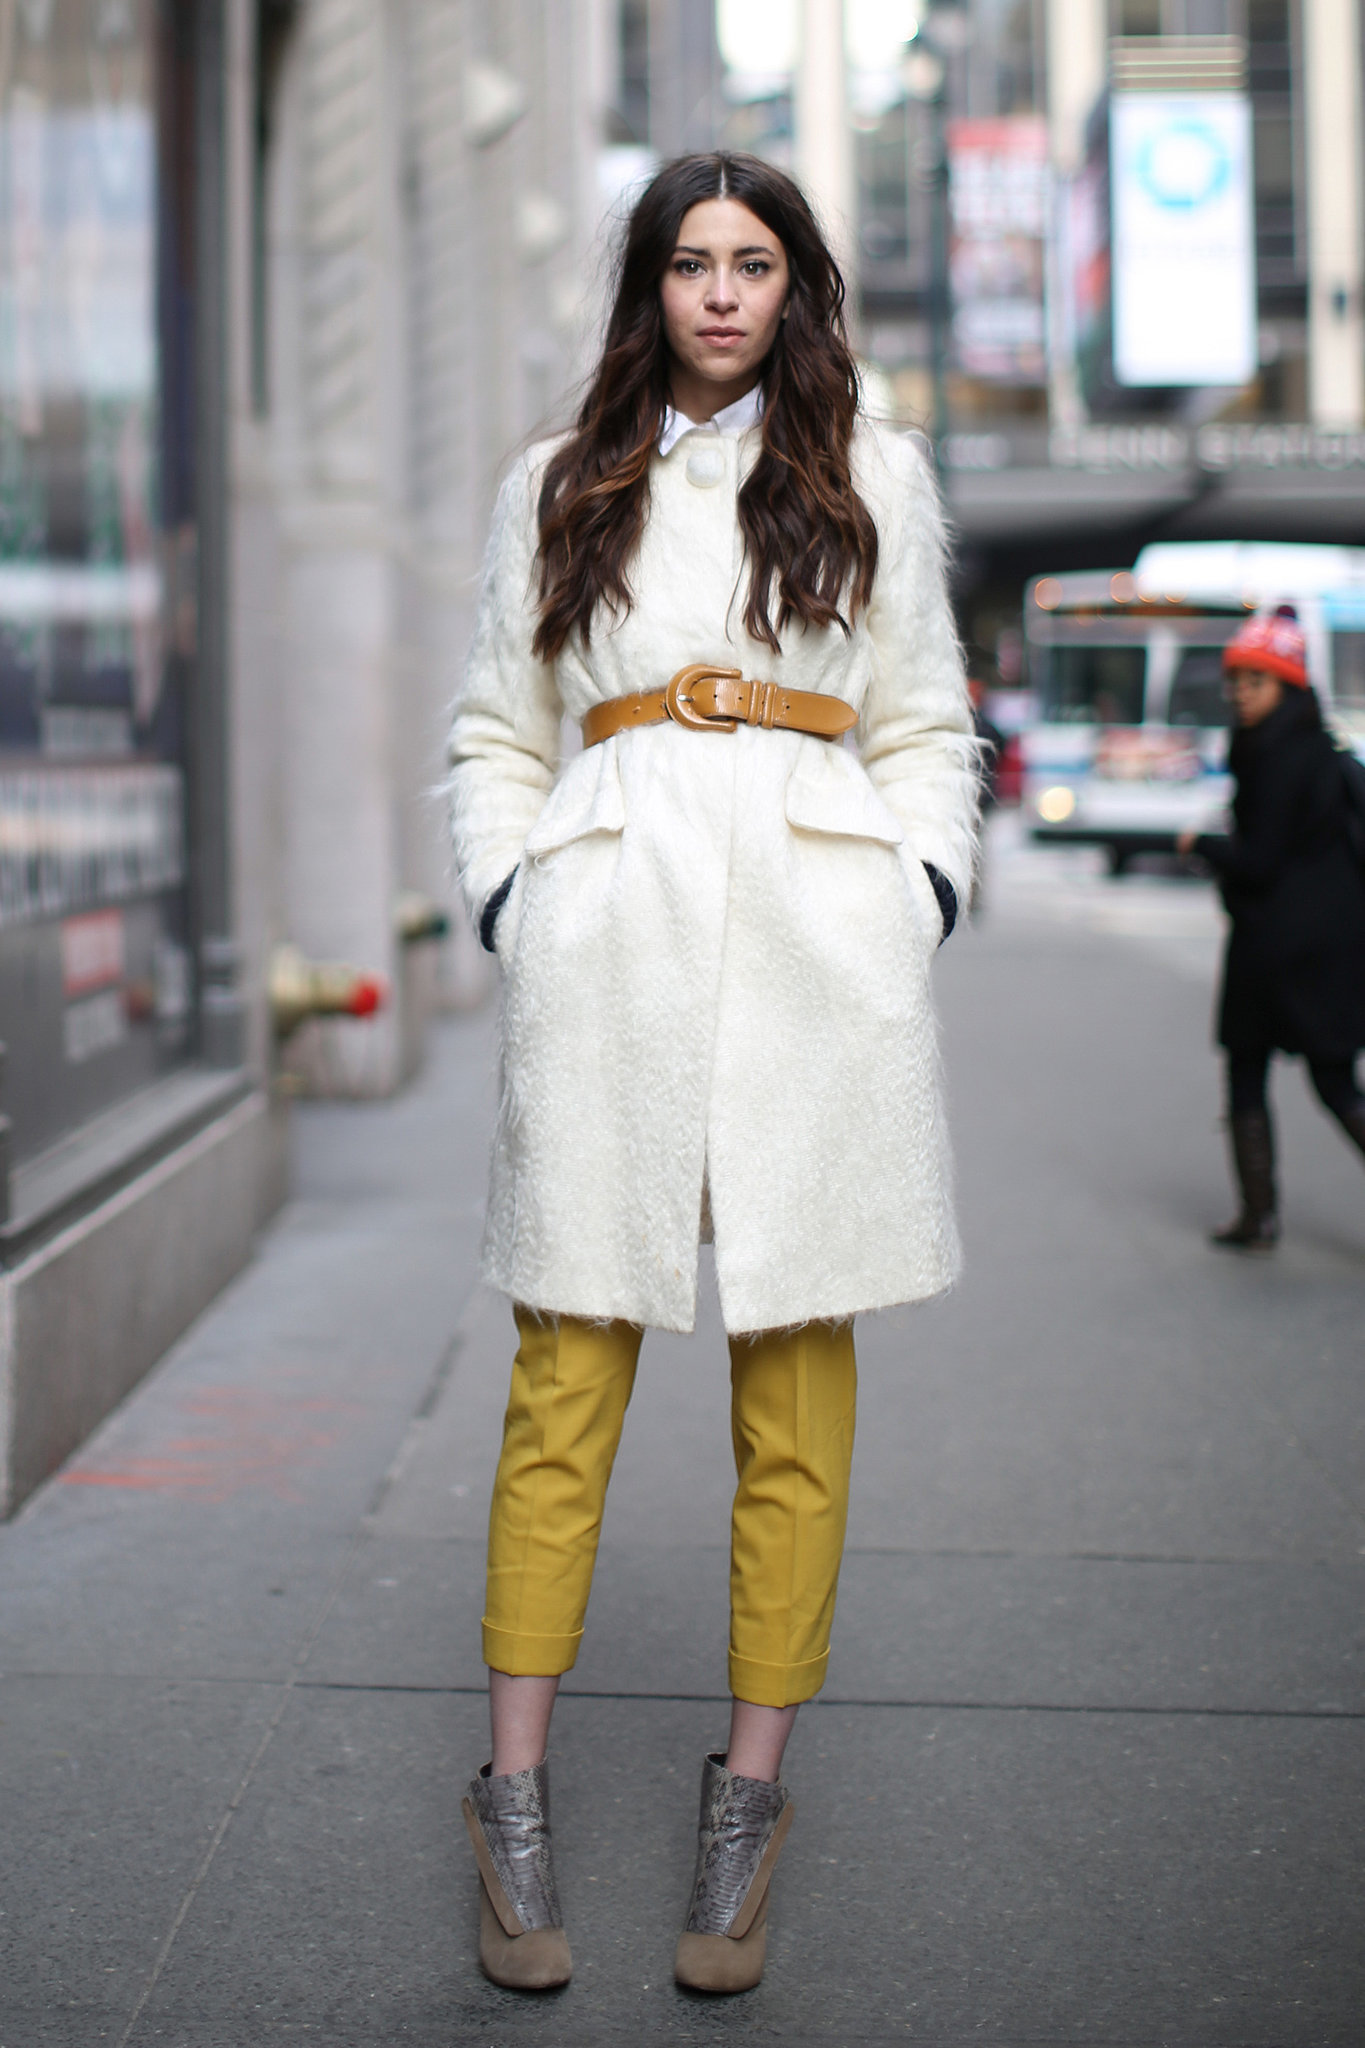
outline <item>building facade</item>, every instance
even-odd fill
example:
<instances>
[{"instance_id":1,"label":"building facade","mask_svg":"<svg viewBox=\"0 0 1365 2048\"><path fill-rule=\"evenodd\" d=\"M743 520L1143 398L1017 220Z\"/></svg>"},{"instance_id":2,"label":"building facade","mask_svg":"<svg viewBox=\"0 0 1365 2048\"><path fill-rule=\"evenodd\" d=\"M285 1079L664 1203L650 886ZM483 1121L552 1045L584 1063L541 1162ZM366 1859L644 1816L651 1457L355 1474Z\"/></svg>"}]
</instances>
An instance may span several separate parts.
<instances>
[{"instance_id":1,"label":"building facade","mask_svg":"<svg viewBox=\"0 0 1365 2048\"><path fill-rule=\"evenodd\" d=\"M832 231L850 213L859 343L872 402L933 439L956 528L963 625L987 656L1026 576L1050 568L1124 565L1154 536L1355 539L1365 524L1365 331L1362 327L1362 20L1356 0L908 0L719 0L722 137L794 167L823 204ZM842 64L841 114L830 112L831 82Z\"/></svg>"},{"instance_id":2,"label":"building facade","mask_svg":"<svg viewBox=\"0 0 1365 2048\"><path fill-rule=\"evenodd\" d=\"M966 624L976 604L1004 613L1024 576L1047 567L1123 565L1154 536L1355 540L1365 525L1365 330L1362 326L1362 21L1357 0L978 0L928 11L901 65L901 97L852 116L859 135L865 348L883 370L901 416L935 429L946 490L959 529Z\"/></svg>"},{"instance_id":3,"label":"building facade","mask_svg":"<svg viewBox=\"0 0 1365 2048\"><path fill-rule=\"evenodd\" d=\"M933 439L956 527L963 621L984 669L1007 673L1025 574L1098 562L1117 567L1156 534L1355 538L1365 519L1360 0L807 0L15 0L0 8L0 1037L7 1049L0 1108L0 1512L15 1505L117 1401L242 1261L285 1184L291 1094L384 1094L414 1070L432 1009L484 993L489 972L454 896L439 795L446 710L469 634L492 495L511 452L564 415L590 355L624 202L661 157L719 144L760 150L803 176L847 265L870 402ZM1163 186L1167 244L1187 263L1198 204L1216 212L1220 287L1201 320L1123 322L1154 302L1115 280L1164 276L1125 210L1120 132L1138 134L1143 205ZM1202 367L1159 357L1171 337L1207 344Z\"/></svg>"},{"instance_id":4,"label":"building facade","mask_svg":"<svg viewBox=\"0 0 1365 2048\"><path fill-rule=\"evenodd\" d=\"M484 967L454 898L439 794L446 709L470 627L487 516L507 456L563 404L579 370L607 265L610 113L623 99L619 14L596 0L19 0L0 12L0 990L9 1143L0 1256L0 1512L13 1510L145 1371L242 1262L287 1181L287 1099L300 1090L382 1094L413 1070L433 1006L479 994Z\"/></svg>"}]
</instances>

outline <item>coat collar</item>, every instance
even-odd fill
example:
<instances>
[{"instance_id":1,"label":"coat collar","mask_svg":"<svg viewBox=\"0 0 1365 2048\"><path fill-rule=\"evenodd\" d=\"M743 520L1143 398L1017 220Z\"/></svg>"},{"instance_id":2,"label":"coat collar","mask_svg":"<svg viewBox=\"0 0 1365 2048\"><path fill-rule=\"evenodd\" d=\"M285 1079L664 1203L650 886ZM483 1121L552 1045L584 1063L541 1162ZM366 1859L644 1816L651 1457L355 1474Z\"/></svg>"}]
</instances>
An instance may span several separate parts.
<instances>
[{"instance_id":1,"label":"coat collar","mask_svg":"<svg viewBox=\"0 0 1365 2048\"><path fill-rule=\"evenodd\" d=\"M1291 749L1302 735L1322 730L1321 712L1315 693L1310 689L1286 685L1283 700L1270 715L1254 727L1234 727L1227 762L1234 773L1259 771L1262 765L1271 763L1287 749Z\"/></svg>"}]
</instances>

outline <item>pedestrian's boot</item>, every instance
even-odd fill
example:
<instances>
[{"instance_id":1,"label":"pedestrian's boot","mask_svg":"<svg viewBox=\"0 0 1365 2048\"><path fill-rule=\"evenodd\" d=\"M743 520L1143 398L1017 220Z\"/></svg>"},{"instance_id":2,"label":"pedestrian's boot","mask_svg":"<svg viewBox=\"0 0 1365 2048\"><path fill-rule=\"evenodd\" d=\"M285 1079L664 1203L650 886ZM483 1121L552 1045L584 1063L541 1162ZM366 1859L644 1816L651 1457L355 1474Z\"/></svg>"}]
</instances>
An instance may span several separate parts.
<instances>
[{"instance_id":1,"label":"pedestrian's boot","mask_svg":"<svg viewBox=\"0 0 1365 2048\"><path fill-rule=\"evenodd\" d=\"M1211 1242L1218 1247L1268 1254L1279 1238L1273 1136L1268 1110L1260 1108L1232 1113L1229 1125L1234 1170L1241 1197L1241 1213L1227 1228L1211 1234Z\"/></svg>"},{"instance_id":2,"label":"pedestrian's boot","mask_svg":"<svg viewBox=\"0 0 1365 2048\"><path fill-rule=\"evenodd\" d=\"M499 1986L526 1991L548 1990L568 1983L572 1973L571 1951L563 1928L553 1868L547 1767L544 1762L530 1770L494 1777L487 1765L471 1783L461 1806L478 1865L481 1882L479 1960L484 1973Z\"/></svg>"},{"instance_id":3,"label":"pedestrian's boot","mask_svg":"<svg viewBox=\"0 0 1365 2048\"><path fill-rule=\"evenodd\" d=\"M783 1785L731 1774L719 1753L711 1753L703 1767L695 1880L688 1916L676 1950L675 1977L680 1985L703 1992L730 1994L754 1988L762 1977L765 1960L770 1883L780 1850L794 1817L794 1804Z\"/></svg>"},{"instance_id":4,"label":"pedestrian's boot","mask_svg":"<svg viewBox=\"0 0 1365 2048\"><path fill-rule=\"evenodd\" d=\"M1351 1142L1365 1155L1365 1101L1347 1110L1340 1120L1343 1128Z\"/></svg>"}]
</instances>

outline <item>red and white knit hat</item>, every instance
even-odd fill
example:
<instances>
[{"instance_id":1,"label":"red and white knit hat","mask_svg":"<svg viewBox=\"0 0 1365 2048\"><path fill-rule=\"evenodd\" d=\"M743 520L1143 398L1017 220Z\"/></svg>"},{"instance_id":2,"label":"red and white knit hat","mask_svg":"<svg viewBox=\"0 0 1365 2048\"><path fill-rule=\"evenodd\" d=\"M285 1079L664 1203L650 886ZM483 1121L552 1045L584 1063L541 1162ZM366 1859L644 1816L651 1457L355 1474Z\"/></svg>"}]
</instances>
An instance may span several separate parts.
<instances>
[{"instance_id":1,"label":"red and white knit hat","mask_svg":"<svg viewBox=\"0 0 1365 2048\"><path fill-rule=\"evenodd\" d=\"M1241 669L1268 671L1291 685L1303 688L1308 686L1305 637L1293 606L1280 606L1275 613L1258 615L1247 621L1224 648L1223 667L1225 672Z\"/></svg>"}]
</instances>

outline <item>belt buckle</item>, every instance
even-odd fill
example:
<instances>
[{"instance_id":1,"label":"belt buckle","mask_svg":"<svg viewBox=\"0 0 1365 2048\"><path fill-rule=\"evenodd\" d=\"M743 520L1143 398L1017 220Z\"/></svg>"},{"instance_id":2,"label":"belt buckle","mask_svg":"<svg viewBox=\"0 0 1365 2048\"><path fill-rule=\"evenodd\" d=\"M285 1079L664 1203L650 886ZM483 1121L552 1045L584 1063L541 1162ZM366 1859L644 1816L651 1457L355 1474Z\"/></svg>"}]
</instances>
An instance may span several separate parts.
<instances>
[{"instance_id":1,"label":"belt buckle","mask_svg":"<svg viewBox=\"0 0 1365 2048\"><path fill-rule=\"evenodd\" d=\"M664 691L664 707L669 718L687 728L700 731L734 732L739 720L701 713L692 702L690 691L700 682L725 680L742 681L742 670L717 667L707 664L692 664L673 676Z\"/></svg>"}]
</instances>

